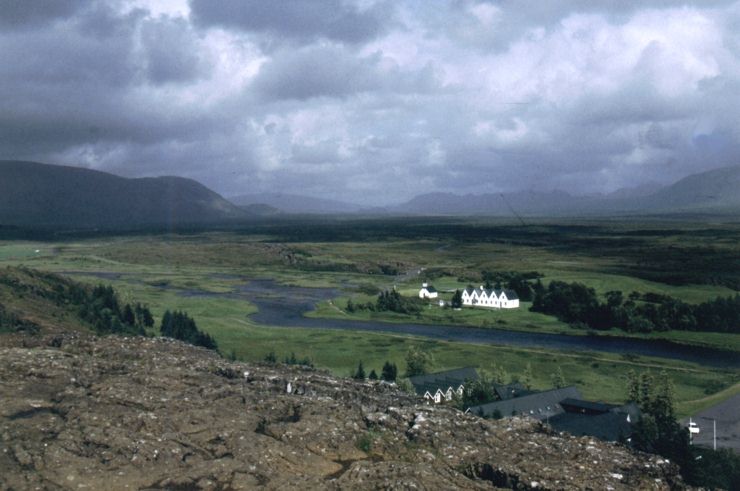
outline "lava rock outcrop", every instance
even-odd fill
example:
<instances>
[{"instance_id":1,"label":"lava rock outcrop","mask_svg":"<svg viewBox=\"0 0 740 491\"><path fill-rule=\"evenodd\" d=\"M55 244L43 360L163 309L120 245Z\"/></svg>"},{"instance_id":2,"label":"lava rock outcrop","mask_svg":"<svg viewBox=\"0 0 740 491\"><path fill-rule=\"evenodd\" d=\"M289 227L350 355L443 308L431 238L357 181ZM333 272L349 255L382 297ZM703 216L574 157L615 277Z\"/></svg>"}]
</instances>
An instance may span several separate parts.
<instances>
[{"instance_id":1,"label":"lava rock outcrop","mask_svg":"<svg viewBox=\"0 0 740 491\"><path fill-rule=\"evenodd\" d=\"M69 332L0 349L0 489L98 490L151 489L196 490L297 489L683 489L676 466L656 456L636 453L616 444L558 434L536 421L520 417L490 422L445 406L433 405L384 383L344 380L310 368L228 362L210 351L165 338L103 338Z\"/></svg>"}]
</instances>

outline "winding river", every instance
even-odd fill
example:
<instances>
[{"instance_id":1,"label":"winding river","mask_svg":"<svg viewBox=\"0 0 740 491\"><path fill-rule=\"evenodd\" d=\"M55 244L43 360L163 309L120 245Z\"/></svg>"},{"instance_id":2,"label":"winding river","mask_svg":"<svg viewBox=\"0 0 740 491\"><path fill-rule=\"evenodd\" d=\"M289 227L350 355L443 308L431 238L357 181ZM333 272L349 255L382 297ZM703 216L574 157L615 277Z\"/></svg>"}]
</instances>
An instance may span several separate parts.
<instances>
[{"instance_id":1,"label":"winding river","mask_svg":"<svg viewBox=\"0 0 740 491\"><path fill-rule=\"evenodd\" d=\"M226 296L248 300L260 309L249 318L260 325L275 327L292 327L320 329L352 330L413 335L435 339L470 343L503 345L577 351L587 350L620 354L630 354L683 360L709 366L731 368L740 368L740 355L730 351L684 345L664 340L650 340L609 336L574 336L544 333L510 331L502 329L408 323L389 323L385 322L314 318L304 317L305 313L313 310L318 302L336 297L338 293L336 289L322 288L310 288L281 285L272 280L262 279L251 281L231 293L221 294L198 291L185 291L183 295L198 296Z\"/></svg>"}]
</instances>

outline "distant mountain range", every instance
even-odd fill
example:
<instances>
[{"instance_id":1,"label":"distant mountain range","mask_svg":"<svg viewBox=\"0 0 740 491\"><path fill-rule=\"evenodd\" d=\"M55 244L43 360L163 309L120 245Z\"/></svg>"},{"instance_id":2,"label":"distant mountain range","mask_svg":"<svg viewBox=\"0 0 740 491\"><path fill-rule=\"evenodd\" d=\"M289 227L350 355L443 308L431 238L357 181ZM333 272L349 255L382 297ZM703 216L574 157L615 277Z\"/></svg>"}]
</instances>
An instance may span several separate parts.
<instances>
[{"instance_id":1,"label":"distant mountain range","mask_svg":"<svg viewBox=\"0 0 740 491\"><path fill-rule=\"evenodd\" d=\"M639 200L635 204L637 209L643 208L658 211L740 211L740 166L731 166L712 170L688 176L675 183Z\"/></svg>"},{"instance_id":2,"label":"distant mountain range","mask_svg":"<svg viewBox=\"0 0 740 491\"><path fill-rule=\"evenodd\" d=\"M129 179L98 171L75 167L60 166L20 161L0 161L0 224L9 225L37 226L42 225L85 227L119 227L155 224L189 224L226 221L245 217L247 213L196 181L179 177L162 177Z\"/></svg>"},{"instance_id":3,"label":"distant mountain range","mask_svg":"<svg viewBox=\"0 0 740 491\"><path fill-rule=\"evenodd\" d=\"M447 216L507 216L576 217L691 213L740 215L740 166L720 168L688 176L669 186L647 184L636 188L619 190L607 195L574 196L562 191L541 192L531 191L500 193L458 195L450 193L433 193L421 195L399 205L373 208L339 201L280 193L246 194L232 198L231 202L196 181L179 177L165 177L129 179L103 172L80 168L19 161L0 161L0 225L29 226L100 227L118 228L148 225L208 224L240 221L254 217L269 217L284 214L438 215Z\"/></svg>"},{"instance_id":4,"label":"distant mountain range","mask_svg":"<svg viewBox=\"0 0 740 491\"><path fill-rule=\"evenodd\" d=\"M638 188L619 190L608 195L586 196L573 196L562 191L543 192L525 191L510 193L458 195L450 193L431 193L418 196L403 204L386 208L387 213L422 215L546 216L595 216L684 213L740 213L740 165L707 171L689 176L671 185L664 187L645 185Z\"/></svg>"},{"instance_id":5,"label":"distant mountain range","mask_svg":"<svg viewBox=\"0 0 740 491\"><path fill-rule=\"evenodd\" d=\"M333 200L291 194L277 193L260 193L258 194L247 194L230 197L231 202L242 207L250 205L266 205L284 213L295 214L336 214L355 213L363 211L365 208L360 205Z\"/></svg>"},{"instance_id":6,"label":"distant mountain range","mask_svg":"<svg viewBox=\"0 0 740 491\"><path fill-rule=\"evenodd\" d=\"M685 213L740 213L740 165L707 171L689 176L665 188L655 183L647 183L634 188L624 188L605 195L574 196L562 191L541 192L537 191L459 195L452 193L437 192L419 195L404 203L383 207L366 207L356 204L289 194L275 193L249 194L230 198L234 203L244 206L268 205L269 209L290 214L345 214L388 215L521 216L596 216Z\"/></svg>"}]
</instances>

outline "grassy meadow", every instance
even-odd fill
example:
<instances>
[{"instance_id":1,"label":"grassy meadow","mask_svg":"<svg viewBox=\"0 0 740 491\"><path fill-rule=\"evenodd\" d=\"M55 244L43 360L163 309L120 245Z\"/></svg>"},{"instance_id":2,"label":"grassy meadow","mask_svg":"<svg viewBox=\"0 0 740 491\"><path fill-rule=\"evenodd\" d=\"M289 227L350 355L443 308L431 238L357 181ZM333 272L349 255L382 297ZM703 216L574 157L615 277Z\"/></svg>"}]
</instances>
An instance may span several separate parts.
<instances>
[{"instance_id":1,"label":"grassy meadow","mask_svg":"<svg viewBox=\"0 0 740 491\"><path fill-rule=\"evenodd\" d=\"M214 336L224 354L259 362L272 350L281 358L294 352L339 375L347 375L361 358L367 371L380 368L387 359L403 369L403 356L413 343L434 354L436 370L471 365L490 370L496 364L515 377L530 363L536 388L551 387L550 375L560 366L568 382L576 384L586 397L610 401L622 401L627 370L667 370L675 384L680 414L690 414L740 391L740 375L736 371L709 368L677 361L595 353L561 352L427 340L400 335L314 329L277 328L257 325L247 316L257 308L250 302L224 295L253 278L271 278L284 285L337 288L337 298L320 304L310 316L461 325L577 335L589 334L586 330L575 329L553 317L529 311L526 301L519 310L493 311L476 309L450 310L432 304L415 317L387 312L345 312L346 301L365 302L375 300L374 291L395 287L402 295L415 295L423 278L429 280L448 301L454 289L480 283L481 271L540 272L544 283L554 280L582 282L602 294L613 290L661 293L693 304L736 293L740 284L740 226L733 224L702 224L670 222L598 222L582 224L542 223L523 227L497 221L440 219L283 221L235 230L176 233L147 233L40 241L0 241L0 265L21 265L65 274L83 282L112 284L126 300L146 303L158 319L166 309L186 310L202 328ZM673 331L629 336L670 339L679 342L740 351L740 335L730 334ZM598 334L625 336L624 332L614 329Z\"/></svg>"}]
</instances>

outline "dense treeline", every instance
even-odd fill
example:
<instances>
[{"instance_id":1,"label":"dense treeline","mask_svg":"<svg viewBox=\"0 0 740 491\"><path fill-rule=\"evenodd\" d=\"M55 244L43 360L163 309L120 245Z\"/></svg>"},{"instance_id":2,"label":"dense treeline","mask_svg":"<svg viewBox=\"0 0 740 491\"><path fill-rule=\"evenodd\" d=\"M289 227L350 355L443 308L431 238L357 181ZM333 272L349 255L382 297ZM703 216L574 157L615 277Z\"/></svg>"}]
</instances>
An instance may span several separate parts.
<instances>
[{"instance_id":1,"label":"dense treeline","mask_svg":"<svg viewBox=\"0 0 740 491\"><path fill-rule=\"evenodd\" d=\"M178 339L194 345L216 350L217 346L216 342L209 334L199 330L194 320L184 312L176 311L172 313L168 310L164 313L160 329L162 336Z\"/></svg>"},{"instance_id":2,"label":"dense treeline","mask_svg":"<svg viewBox=\"0 0 740 491\"><path fill-rule=\"evenodd\" d=\"M385 311L389 311L406 314L420 314L423 303L417 297L403 297L395 290L385 290L379 294L375 303L370 302L366 303L354 303L350 298L347 303L346 310L351 313L360 310L365 310L381 312Z\"/></svg>"},{"instance_id":3,"label":"dense treeline","mask_svg":"<svg viewBox=\"0 0 740 491\"><path fill-rule=\"evenodd\" d=\"M99 285L90 290L81 285L71 284L68 293L70 302L78 306L78 314L84 320L90 323L98 334L112 334L145 335L145 328L154 326L154 320L148 308L138 303L133 305L120 303L114 289L110 286Z\"/></svg>"},{"instance_id":4,"label":"dense treeline","mask_svg":"<svg viewBox=\"0 0 740 491\"><path fill-rule=\"evenodd\" d=\"M557 316L560 320L576 325L583 325L593 329L608 329L615 326L630 332L643 332L677 330L725 332L740 333L740 295L721 297L696 305L689 304L668 296L650 293L642 295L634 291L626 300L621 291L611 291L606 293L606 302L600 302L595 290L579 283L567 283L553 280L546 288L536 290L531 310Z\"/></svg>"},{"instance_id":5,"label":"dense treeline","mask_svg":"<svg viewBox=\"0 0 740 491\"><path fill-rule=\"evenodd\" d=\"M377 311L390 311L407 314L415 314L421 312L421 303L417 297L403 297L395 290L386 291L380 293L376 302L376 307Z\"/></svg>"},{"instance_id":6,"label":"dense treeline","mask_svg":"<svg viewBox=\"0 0 740 491\"><path fill-rule=\"evenodd\" d=\"M481 277L484 282L485 288L506 289L510 289L515 291L521 301L532 301L537 285L541 285L538 279L544 276L536 271L527 272L523 273L511 271L493 271L482 270ZM537 284L533 286L529 280L538 280Z\"/></svg>"}]
</instances>

